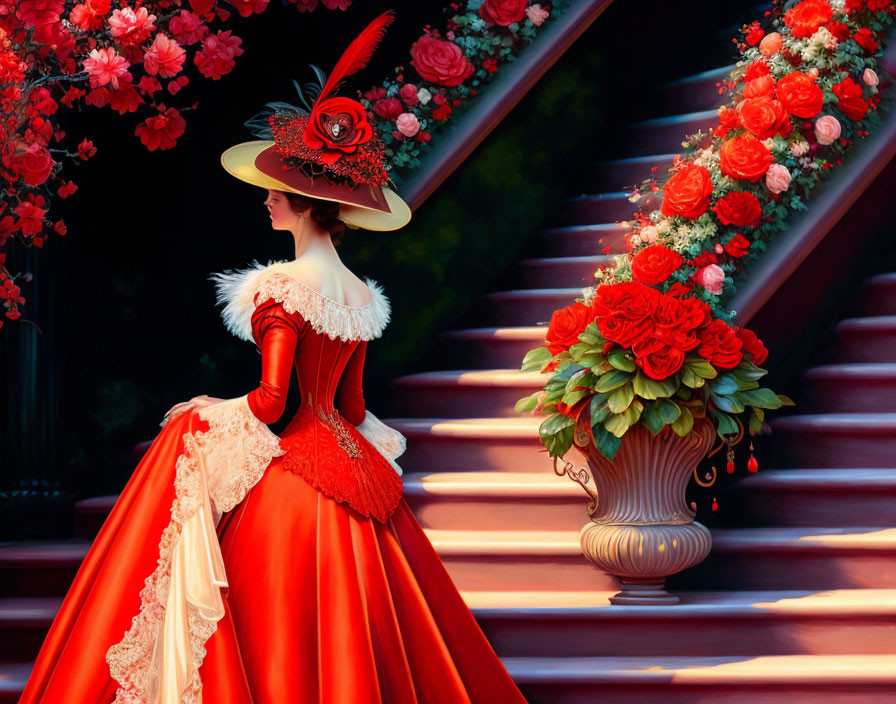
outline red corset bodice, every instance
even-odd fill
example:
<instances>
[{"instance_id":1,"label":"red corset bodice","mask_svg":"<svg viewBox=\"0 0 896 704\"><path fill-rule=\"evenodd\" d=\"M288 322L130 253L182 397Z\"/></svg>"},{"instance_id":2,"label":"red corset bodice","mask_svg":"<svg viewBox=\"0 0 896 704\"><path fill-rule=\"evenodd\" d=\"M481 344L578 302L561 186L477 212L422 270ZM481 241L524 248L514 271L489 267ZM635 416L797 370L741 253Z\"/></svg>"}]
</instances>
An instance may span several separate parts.
<instances>
[{"instance_id":1,"label":"red corset bodice","mask_svg":"<svg viewBox=\"0 0 896 704\"><path fill-rule=\"evenodd\" d=\"M282 461L283 467L299 475L324 494L347 504L361 514L385 522L398 505L402 492L402 482L390 464L363 436L356 428L364 421L366 413L362 388L362 374L367 341L330 336L318 330L298 312L287 312L281 303L270 299L258 302L251 319L252 336L262 353L262 377L260 386L248 395L248 403L253 414L265 423L273 423L283 415L292 368L296 373L302 400L300 408L281 435L281 448L287 451Z\"/></svg>"}]
</instances>

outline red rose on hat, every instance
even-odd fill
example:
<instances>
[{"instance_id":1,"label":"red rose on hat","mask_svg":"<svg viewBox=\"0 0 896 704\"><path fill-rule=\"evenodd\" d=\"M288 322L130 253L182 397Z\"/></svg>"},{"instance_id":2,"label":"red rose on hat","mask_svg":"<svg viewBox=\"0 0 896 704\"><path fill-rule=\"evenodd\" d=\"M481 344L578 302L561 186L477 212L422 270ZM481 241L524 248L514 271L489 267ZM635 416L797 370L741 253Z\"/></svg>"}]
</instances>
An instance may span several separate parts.
<instances>
[{"instance_id":1,"label":"red rose on hat","mask_svg":"<svg viewBox=\"0 0 896 704\"><path fill-rule=\"evenodd\" d=\"M791 30L793 36L800 38L810 37L819 27L831 20L833 13L832 9L826 0L804 0L786 11L784 15L784 22Z\"/></svg>"},{"instance_id":2,"label":"red rose on hat","mask_svg":"<svg viewBox=\"0 0 896 704\"><path fill-rule=\"evenodd\" d=\"M700 341L698 351L699 355L716 367L724 369L731 369L737 366L742 358L743 343L732 328L722 320L716 319L701 329L698 334Z\"/></svg>"},{"instance_id":3,"label":"red rose on hat","mask_svg":"<svg viewBox=\"0 0 896 704\"><path fill-rule=\"evenodd\" d=\"M552 315L546 337L547 346L550 353L555 355L562 351L567 349L578 342L578 337L594 318L594 310L579 301L565 308L555 311Z\"/></svg>"},{"instance_id":4,"label":"red rose on hat","mask_svg":"<svg viewBox=\"0 0 896 704\"><path fill-rule=\"evenodd\" d=\"M744 128L761 140L767 139L780 133L785 135L790 133L790 116L779 101L766 96L745 99L738 109L741 121Z\"/></svg>"},{"instance_id":5,"label":"red rose on hat","mask_svg":"<svg viewBox=\"0 0 896 704\"><path fill-rule=\"evenodd\" d=\"M809 119L814 117L821 111L823 102L823 93L820 87L807 74L799 72L793 72L779 79L775 88L775 96L789 113L795 116Z\"/></svg>"},{"instance_id":6,"label":"red rose on hat","mask_svg":"<svg viewBox=\"0 0 896 704\"><path fill-rule=\"evenodd\" d=\"M667 216L678 215L689 218L694 219L705 213L709 206L709 198L713 189L710 173L705 167L694 164L687 164L674 173L663 186L663 199L661 209L662 213Z\"/></svg>"},{"instance_id":7,"label":"red rose on hat","mask_svg":"<svg viewBox=\"0 0 896 704\"><path fill-rule=\"evenodd\" d=\"M773 161L773 157L771 153L757 138L750 134L744 134L724 141L719 151L719 166L722 173L732 178L745 180L756 181L764 175Z\"/></svg>"},{"instance_id":8,"label":"red rose on hat","mask_svg":"<svg viewBox=\"0 0 896 704\"><path fill-rule=\"evenodd\" d=\"M503 26L508 26L513 23L521 20L525 15L526 5L528 0L484 0L479 10L479 16L489 22Z\"/></svg>"},{"instance_id":9,"label":"red rose on hat","mask_svg":"<svg viewBox=\"0 0 896 704\"><path fill-rule=\"evenodd\" d=\"M667 280L671 274L683 264L683 258L678 253L660 244L643 247L633 258L631 264L632 277L637 281L650 285L658 284Z\"/></svg>"},{"instance_id":10,"label":"red rose on hat","mask_svg":"<svg viewBox=\"0 0 896 704\"><path fill-rule=\"evenodd\" d=\"M757 197L751 193L743 191L730 192L717 201L713 209L722 224L741 227L758 225L761 215L761 205Z\"/></svg>"},{"instance_id":11,"label":"red rose on hat","mask_svg":"<svg viewBox=\"0 0 896 704\"><path fill-rule=\"evenodd\" d=\"M324 164L333 164L344 155L354 153L360 145L370 140L373 135L373 129L367 120L367 115L363 106L357 101L342 97L332 97L315 103L302 134L302 140L307 147L324 152L318 160Z\"/></svg>"},{"instance_id":12,"label":"red rose on hat","mask_svg":"<svg viewBox=\"0 0 896 704\"><path fill-rule=\"evenodd\" d=\"M863 119L869 107L869 103L861 97L862 89L852 78L848 77L839 83L835 84L832 88L839 101L838 106L841 111L849 118L855 121Z\"/></svg>"},{"instance_id":13,"label":"red rose on hat","mask_svg":"<svg viewBox=\"0 0 896 704\"><path fill-rule=\"evenodd\" d=\"M452 42L440 39L430 34L424 34L412 46L410 51L412 58L411 64L422 78L436 84L450 87L459 85L474 72L474 67L457 44Z\"/></svg>"}]
</instances>

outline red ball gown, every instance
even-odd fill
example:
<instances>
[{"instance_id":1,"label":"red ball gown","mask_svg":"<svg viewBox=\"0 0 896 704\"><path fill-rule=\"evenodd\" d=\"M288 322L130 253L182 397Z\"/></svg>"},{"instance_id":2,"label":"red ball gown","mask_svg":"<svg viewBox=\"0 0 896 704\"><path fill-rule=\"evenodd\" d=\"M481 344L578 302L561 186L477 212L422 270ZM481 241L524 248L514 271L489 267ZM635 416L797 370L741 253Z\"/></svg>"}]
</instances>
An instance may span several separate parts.
<instances>
[{"instance_id":1,"label":"red ball gown","mask_svg":"<svg viewBox=\"0 0 896 704\"><path fill-rule=\"evenodd\" d=\"M162 429L124 489L86 557L40 651L21 704L286 704L525 703L524 699L482 633L403 498L396 457L403 451L404 438L365 410L361 381L367 341L379 336L389 319L389 302L371 281L372 300L360 308L338 304L287 274L281 263L217 276L226 322L233 333L256 342L262 353L261 385L247 395L177 416ZM282 415L293 366L301 393L302 405L279 438L266 427Z\"/></svg>"}]
</instances>

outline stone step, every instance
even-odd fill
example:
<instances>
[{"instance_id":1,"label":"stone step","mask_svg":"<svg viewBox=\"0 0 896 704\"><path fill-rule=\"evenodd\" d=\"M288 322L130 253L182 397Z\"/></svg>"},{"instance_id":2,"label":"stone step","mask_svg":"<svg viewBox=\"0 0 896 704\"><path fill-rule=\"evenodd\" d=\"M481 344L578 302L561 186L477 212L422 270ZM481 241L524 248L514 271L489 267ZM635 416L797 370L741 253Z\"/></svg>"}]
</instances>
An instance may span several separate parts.
<instances>
[{"instance_id":1,"label":"stone step","mask_svg":"<svg viewBox=\"0 0 896 704\"><path fill-rule=\"evenodd\" d=\"M896 466L896 413L832 413L828 414L795 415L774 419L771 424L774 432L776 453L787 463L781 466L803 468L852 468Z\"/></svg>"},{"instance_id":2,"label":"stone step","mask_svg":"<svg viewBox=\"0 0 896 704\"><path fill-rule=\"evenodd\" d=\"M657 154L598 162L594 183L596 190L605 191L612 191L619 190L632 191L634 187L653 175L661 185L669 175L668 170L672 168L675 152L666 154ZM652 167L657 167L655 172Z\"/></svg>"},{"instance_id":3,"label":"stone step","mask_svg":"<svg viewBox=\"0 0 896 704\"><path fill-rule=\"evenodd\" d=\"M577 197L566 200L560 206L556 215L556 226L576 226L602 224L612 224L633 219L633 214L642 203L635 204L629 200L630 191L616 191L594 194L583 194Z\"/></svg>"},{"instance_id":4,"label":"stone step","mask_svg":"<svg viewBox=\"0 0 896 704\"><path fill-rule=\"evenodd\" d=\"M830 591L682 592L680 604L656 606L611 606L608 600L613 592L471 592L463 595L497 653L503 657L535 657L549 654L556 657L671 656L759 656L804 654L813 655L891 655L896 653L896 590L851 589Z\"/></svg>"},{"instance_id":5,"label":"stone step","mask_svg":"<svg viewBox=\"0 0 896 704\"><path fill-rule=\"evenodd\" d=\"M676 80L665 85L662 89L665 99L664 106L666 110L713 110L725 102L725 94L720 94L716 83L727 78L730 72L734 69L734 65L727 65L718 68L712 69Z\"/></svg>"},{"instance_id":6,"label":"stone step","mask_svg":"<svg viewBox=\"0 0 896 704\"><path fill-rule=\"evenodd\" d=\"M569 288L518 289L487 294L484 298L484 305L481 312L486 321L499 326L526 326L549 322L551 317L556 310L572 304L576 298L581 296L581 287Z\"/></svg>"},{"instance_id":7,"label":"stone step","mask_svg":"<svg viewBox=\"0 0 896 704\"><path fill-rule=\"evenodd\" d=\"M848 527L860 519L864 526L889 527L896 523L896 469L837 468L833 469L762 470L757 474L746 477L733 486L726 502L726 518L734 524L752 526L829 526Z\"/></svg>"},{"instance_id":8,"label":"stone step","mask_svg":"<svg viewBox=\"0 0 896 704\"><path fill-rule=\"evenodd\" d=\"M521 417L513 408L518 400L542 388L549 377L536 372L523 373L513 369L494 369L490 370L469 370L428 372L400 377L393 381L394 401L399 412L408 416L424 417L457 415L462 416L473 410L479 415L493 417Z\"/></svg>"},{"instance_id":9,"label":"stone step","mask_svg":"<svg viewBox=\"0 0 896 704\"><path fill-rule=\"evenodd\" d=\"M849 363L865 362L870 363L879 363L896 362L896 316L880 316L878 317L852 318L841 321L835 329L839 349L837 356L838 361Z\"/></svg>"},{"instance_id":10,"label":"stone step","mask_svg":"<svg viewBox=\"0 0 896 704\"><path fill-rule=\"evenodd\" d=\"M0 704L15 704L20 698L32 669L32 663L13 662L9 663L0 664Z\"/></svg>"},{"instance_id":11,"label":"stone step","mask_svg":"<svg viewBox=\"0 0 896 704\"><path fill-rule=\"evenodd\" d=\"M566 477L558 477L552 473L470 472L413 473L403 475L405 498L423 527L442 530L462 530L474 526L479 530L576 530L588 522L587 508L588 498L583 489Z\"/></svg>"},{"instance_id":12,"label":"stone step","mask_svg":"<svg viewBox=\"0 0 896 704\"><path fill-rule=\"evenodd\" d=\"M0 598L0 663L8 663L36 657L54 617L62 601L62 597L24 597L20 598Z\"/></svg>"},{"instance_id":13,"label":"stone step","mask_svg":"<svg viewBox=\"0 0 896 704\"><path fill-rule=\"evenodd\" d=\"M6 543L0 544L0 597L19 597L24 596L35 597L58 596L66 593L89 547L89 542L81 540L70 541Z\"/></svg>"},{"instance_id":14,"label":"stone step","mask_svg":"<svg viewBox=\"0 0 896 704\"><path fill-rule=\"evenodd\" d=\"M896 413L896 363L858 363L854 364L838 364L819 366L808 371L803 377L806 399L814 411L827 412L866 413L887 412Z\"/></svg>"},{"instance_id":15,"label":"stone step","mask_svg":"<svg viewBox=\"0 0 896 704\"><path fill-rule=\"evenodd\" d=\"M518 369L528 350L545 345L546 326L529 326L531 327L475 328L458 330L441 333L438 338L446 346L449 358L476 368L509 368Z\"/></svg>"},{"instance_id":16,"label":"stone step","mask_svg":"<svg viewBox=\"0 0 896 704\"><path fill-rule=\"evenodd\" d=\"M857 301L857 313L862 316L876 317L883 316L896 316L896 272L889 272L872 277L866 284Z\"/></svg>"},{"instance_id":17,"label":"stone step","mask_svg":"<svg viewBox=\"0 0 896 704\"><path fill-rule=\"evenodd\" d=\"M549 254L553 256L595 256L603 254L606 247L610 253L627 251L625 236L632 228L612 222L603 224L591 224L549 228L541 230L535 238L535 248L538 254Z\"/></svg>"},{"instance_id":18,"label":"stone step","mask_svg":"<svg viewBox=\"0 0 896 704\"><path fill-rule=\"evenodd\" d=\"M586 658L539 657L535 658L503 658L504 663L530 704L593 704L598 701L616 704L693 704L697 702L722 702L732 704L873 704L896 700L896 655L785 655L781 656L665 656Z\"/></svg>"},{"instance_id":19,"label":"stone step","mask_svg":"<svg viewBox=\"0 0 896 704\"><path fill-rule=\"evenodd\" d=\"M599 270L613 265L613 257L609 255L595 256L557 257L524 260L518 263L515 276L515 283L520 288L540 288L557 286L568 287L576 286L580 289L595 284L595 272Z\"/></svg>"},{"instance_id":20,"label":"stone step","mask_svg":"<svg viewBox=\"0 0 896 704\"><path fill-rule=\"evenodd\" d=\"M406 436L408 443L407 450L398 461L406 472L460 472L467 471L552 472L552 462L539 439L538 428L542 419L530 416L522 416L515 418L395 418L384 421Z\"/></svg>"},{"instance_id":21,"label":"stone step","mask_svg":"<svg viewBox=\"0 0 896 704\"><path fill-rule=\"evenodd\" d=\"M685 113L640 121L630 125L628 131L630 138L629 156L636 156L663 153L681 153L682 143L686 136L702 130L705 134L719 124L717 108L702 111Z\"/></svg>"}]
</instances>

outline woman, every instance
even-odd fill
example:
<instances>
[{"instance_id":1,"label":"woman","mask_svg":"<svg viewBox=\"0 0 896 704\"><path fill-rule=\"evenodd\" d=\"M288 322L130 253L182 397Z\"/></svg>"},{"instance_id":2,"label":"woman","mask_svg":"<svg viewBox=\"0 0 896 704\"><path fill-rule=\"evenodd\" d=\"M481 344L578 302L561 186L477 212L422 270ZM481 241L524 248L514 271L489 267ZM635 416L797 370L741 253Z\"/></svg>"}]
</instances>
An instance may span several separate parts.
<instances>
[{"instance_id":1,"label":"woman","mask_svg":"<svg viewBox=\"0 0 896 704\"><path fill-rule=\"evenodd\" d=\"M202 396L169 410L163 429L132 476L90 550L43 645L21 703L263 704L306 702L345 704L424 702L525 702L486 640L404 500L396 458L404 449L404 439L365 409L361 381L367 342L379 336L389 319L389 303L375 282L358 280L341 262L330 238L348 226L387 230L403 226L411 216L407 207L386 185L381 148L359 102L331 95L339 82L366 62L392 16L388 12L373 22L348 48L308 112L282 109L269 117L271 139L237 145L221 156L224 167L238 178L266 189L271 226L293 234L296 260L216 275L228 329L259 346L262 357L261 384L247 395L230 401ZM282 415L294 366L302 404L279 438L266 427Z\"/></svg>"}]
</instances>

